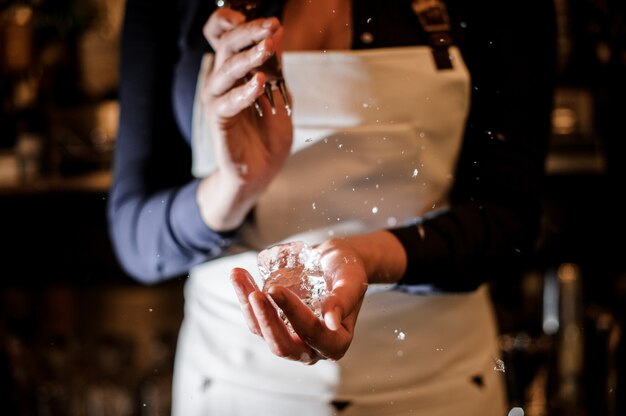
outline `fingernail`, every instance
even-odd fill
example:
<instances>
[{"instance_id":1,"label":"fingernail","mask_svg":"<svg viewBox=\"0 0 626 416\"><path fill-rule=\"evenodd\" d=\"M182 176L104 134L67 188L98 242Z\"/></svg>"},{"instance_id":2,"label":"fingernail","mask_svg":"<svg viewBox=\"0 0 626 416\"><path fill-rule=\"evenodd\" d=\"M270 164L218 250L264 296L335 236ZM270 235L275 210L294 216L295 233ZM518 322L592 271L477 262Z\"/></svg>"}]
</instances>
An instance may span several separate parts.
<instances>
[{"instance_id":1,"label":"fingernail","mask_svg":"<svg viewBox=\"0 0 626 416\"><path fill-rule=\"evenodd\" d=\"M272 26L273 25L273 21L271 19L267 19L263 21L262 26L264 28L268 28Z\"/></svg>"},{"instance_id":2,"label":"fingernail","mask_svg":"<svg viewBox=\"0 0 626 416\"><path fill-rule=\"evenodd\" d=\"M324 320L327 327L333 331L334 331L338 330L340 325L341 315L340 309L337 305L332 311L327 312L324 316Z\"/></svg>"},{"instance_id":3,"label":"fingernail","mask_svg":"<svg viewBox=\"0 0 626 416\"><path fill-rule=\"evenodd\" d=\"M282 303L284 299L283 295L279 289L275 287L271 287L268 292L269 294L276 303Z\"/></svg>"}]
</instances>

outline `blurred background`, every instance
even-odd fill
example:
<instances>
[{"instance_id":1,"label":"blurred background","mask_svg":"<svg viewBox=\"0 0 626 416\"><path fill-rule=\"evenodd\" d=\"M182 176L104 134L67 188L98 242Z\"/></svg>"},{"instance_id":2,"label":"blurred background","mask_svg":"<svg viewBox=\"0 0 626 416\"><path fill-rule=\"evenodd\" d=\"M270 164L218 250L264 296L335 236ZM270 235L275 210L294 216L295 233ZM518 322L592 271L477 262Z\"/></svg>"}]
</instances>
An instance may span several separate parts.
<instances>
[{"instance_id":1,"label":"blurred background","mask_svg":"<svg viewBox=\"0 0 626 416\"><path fill-rule=\"evenodd\" d=\"M105 209L119 110L117 93L120 33L125 0L0 0L0 291L0 412L4 415L168 415L175 339L182 316L182 288L185 276L151 287L137 284L121 271L114 257L106 229ZM623 333L626 299L626 211L623 200L626 159L626 3L620 0L554 0L557 8L558 50L557 82L544 202L543 234L528 267L492 289L501 330L502 364L494 364L506 379L512 415L626 415L626 343Z\"/></svg>"}]
</instances>

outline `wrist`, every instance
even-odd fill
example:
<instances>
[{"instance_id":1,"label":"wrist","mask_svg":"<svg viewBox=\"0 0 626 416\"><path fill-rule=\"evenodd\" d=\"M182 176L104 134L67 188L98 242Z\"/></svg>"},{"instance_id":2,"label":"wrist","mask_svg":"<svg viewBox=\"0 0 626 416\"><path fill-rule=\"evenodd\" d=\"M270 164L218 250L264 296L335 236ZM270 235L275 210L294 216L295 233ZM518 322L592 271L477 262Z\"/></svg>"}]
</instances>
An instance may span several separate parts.
<instances>
[{"instance_id":1,"label":"wrist","mask_svg":"<svg viewBox=\"0 0 626 416\"><path fill-rule=\"evenodd\" d=\"M405 250L401 243L393 234L386 231L378 231L369 234L353 236L348 237L345 239L352 249L361 260L366 271L369 283L395 283L399 281L404 274L407 266L407 255Z\"/></svg>"},{"instance_id":2,"label":"wrist","mask_svg":"<svg viewBox=\"0 0 626 416\"><path fill-rule=\"evenodd\" d=\"M232 230L239 227L254 204L256 200L245 188L243 181L239 181L221 174L218 169L200 181L196 195L196 199L202 219L207 226L214 231L221 232Z\"/></svg>"}]
</instances>

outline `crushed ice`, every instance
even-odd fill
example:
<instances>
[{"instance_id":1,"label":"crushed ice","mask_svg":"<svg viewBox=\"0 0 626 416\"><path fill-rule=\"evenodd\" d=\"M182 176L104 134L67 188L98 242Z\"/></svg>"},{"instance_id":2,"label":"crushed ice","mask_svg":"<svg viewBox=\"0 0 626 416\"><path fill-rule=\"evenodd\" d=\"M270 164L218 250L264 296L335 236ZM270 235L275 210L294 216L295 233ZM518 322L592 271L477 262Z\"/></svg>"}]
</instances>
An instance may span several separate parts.
<instances>
[{"instance_id":1,"label":"crushed ice","mask_svg":"<svg viewBox=\"0 0 626 416\"><path fill-rule=\"evenodd\" d=\"M266 294L272 286L279 285L288 289L298 296L317 317L322 318L321 311L322 304L328 295L328 289L320 260L321 252L300 241L271 246L260 252L257 258L259 270L263 284L262 289ZM279 310L279 314L292 332L294 332L283 312Z\"/></svg>"}]
</instances>

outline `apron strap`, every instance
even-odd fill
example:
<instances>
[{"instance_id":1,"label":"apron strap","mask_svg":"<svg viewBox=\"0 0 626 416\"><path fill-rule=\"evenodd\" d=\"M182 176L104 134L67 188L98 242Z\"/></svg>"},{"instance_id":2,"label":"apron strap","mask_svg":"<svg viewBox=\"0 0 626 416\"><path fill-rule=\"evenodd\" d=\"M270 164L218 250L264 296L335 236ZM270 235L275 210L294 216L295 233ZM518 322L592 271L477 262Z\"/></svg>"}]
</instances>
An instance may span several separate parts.
<instances>
[{"instance_id":1,"label":"apron strap","mask_svg":"<svg viewBox=\"0 0 626 416\"><path fill-rule=\"evenodd\" d=\"M424 31L426 32L429 45L432 49L433 55L437 68L440 70L453 68L452 63L448 49L452 42L452 37L450 33L450 20L445 6L441 0L413 0L412 5L413 10L416 14Z\"/></svg>"}]
</instances>

